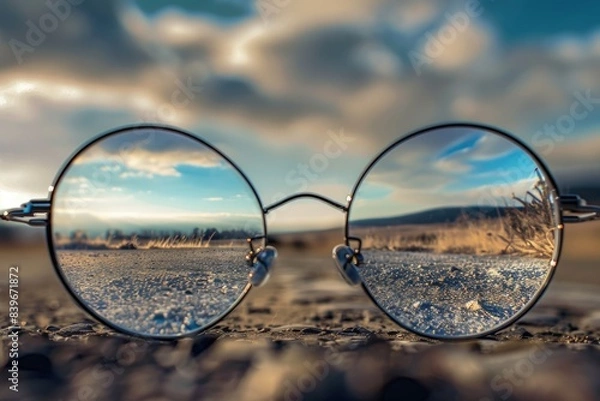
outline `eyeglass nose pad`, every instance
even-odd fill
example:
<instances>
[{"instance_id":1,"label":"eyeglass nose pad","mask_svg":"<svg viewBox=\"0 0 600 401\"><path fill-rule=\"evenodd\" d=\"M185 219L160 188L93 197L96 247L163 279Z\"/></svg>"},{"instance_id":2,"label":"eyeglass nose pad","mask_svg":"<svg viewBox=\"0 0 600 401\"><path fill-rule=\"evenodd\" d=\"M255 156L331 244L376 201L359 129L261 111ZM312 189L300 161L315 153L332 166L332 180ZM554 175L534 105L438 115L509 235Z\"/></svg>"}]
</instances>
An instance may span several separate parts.
<instances>
[{"instance_id":1,"label":"eyeglass nose pad","mask_svg":"<svg viewBox=\"0 0 600 401\"><path fill-rule=\"evenodd\" d=\"M259 249L254 257L251 271L249 275L249 282L255 287L260 287L266 284L270 277L272 268L278 255L276 248L268 246L264 249Z\"/></svg>"},{"instance_id":2,"label":"eyeglass nose pad","mask_svg":"<svg viewBox=\"0 0 600 401\"><path fill-rule=\"evenodd\" d=\"M360 285L362 281L357 266L364 261L361 253L356 254L353 249L346 245L338 245L333 250L333 257L337 267L341 275L349 285L354 286Z\"/></svg>"}]
</instances>

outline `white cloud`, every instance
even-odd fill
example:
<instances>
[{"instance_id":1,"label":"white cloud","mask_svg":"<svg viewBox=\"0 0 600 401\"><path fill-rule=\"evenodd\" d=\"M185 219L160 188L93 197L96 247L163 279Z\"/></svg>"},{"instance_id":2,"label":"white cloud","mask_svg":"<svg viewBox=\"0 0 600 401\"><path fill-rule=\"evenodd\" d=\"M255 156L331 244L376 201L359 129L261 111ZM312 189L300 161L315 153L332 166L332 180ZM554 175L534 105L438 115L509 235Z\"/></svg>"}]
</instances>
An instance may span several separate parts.
<instances>
[{"instance_id":1,"label":"white cloud","mask_svg":"<svg viewBox=\"0 0 600 401\"><path fill-rule=\"evenodd\" d=\"M152 179L154 178L154 174L149 173L141 171L127 171L129 172L124 172L119 175L119 178L124 179ZM177 176L177 172L175 171L172 173L170 172L164 175L168 175Z\"/></svg>"},{"instance_id":2,"label":"white cloud","mask_svg":"<svg viewBox=\"0 0 600 401\"><path fill-rule=\"evenodd\" d=\"M219 155L207 149L198 143L198 149L180 149L153 151L139 147L129 149L125 152L107 151L98 147L89 149L87 153L80 154L74 163L78 165L100 163L112 165L114 163L124 167L116 171L110 169L111 173L126 169L118 175L121 179L136 178L145 178L150 179L156 176L165 177L180 177L181 173L177 169L181 166L188 166L202 168L212 168L221 166L223 161ZM186 144L191 147L192 142Z\"/></svg>"},{"instance_id":3,"label":"white cloud","mask_svg":"<svg viewBox=\"0 0 600 401\"><path fill-rule=\"evenodd\" d=\"M473 69L475 64L485 62L489 63L488 59L492 57L492 52L495 46L495 35L486 27L480 24L472 23L463 31L458 31L447 21L431 39L424 42L421 52L433 60L430 66L443 72L459 72ZM448 42L444 42L441 35L437 34L446 29L454 33L454 39ZM429 49L440 49L432 53Z\"/></svg>"},{"instance_id":4,"label":"white cloud","mask_svg":"<svg viewBox=\"0 0 600 401\"><path fill-rule=\"evenodd\" d=\"M100 170L103 172L113 173L117 173L121 171L122 167L117 164L113 165L106 165L101 167Z\"/></svg>"},{"instance_id":5,"label":"white cloud","mask_svg":"<svg viewBox=\"0 0 600 401\"><path fill-rule=\"evenodd\" d=\"M434 165L435 169L446 174L450 173L455 174L464 174L469 173L472 169L472 167L466 164L461 160L457 160L449 158L445 158L437 161Z\"/></svg>"}]
</instances>

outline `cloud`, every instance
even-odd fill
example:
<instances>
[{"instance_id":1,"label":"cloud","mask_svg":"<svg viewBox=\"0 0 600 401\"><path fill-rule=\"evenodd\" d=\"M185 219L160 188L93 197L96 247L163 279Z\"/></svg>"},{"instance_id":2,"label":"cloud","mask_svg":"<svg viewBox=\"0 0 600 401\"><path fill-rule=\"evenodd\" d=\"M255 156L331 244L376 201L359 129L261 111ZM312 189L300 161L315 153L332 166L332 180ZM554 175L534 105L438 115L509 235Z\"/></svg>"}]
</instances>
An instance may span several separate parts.
<instances>
[{"instance_id":1,"label":"cloud","mask_svg":"<svg viewBox=\"0 0 600 401\"><path fill-rule=\"evenodd\" d=\"M460 160L454 160L450 158L443 158L445 159L440 159L436 162L435 162L434 166L436 170L443 171L447 173L458 174L464 174L468 173L472 171L472 167L466 164Z\"/></svg>"},{"instance_id":2,"label":"cloud","mask_svg":"<svg viewBox=\"0 0 600 401\"><path fill-rule=\"evenodd\" d=\"M167 12L148 20L143 14L119 14L116 1L83 3L31 53L25 53L20 66L7 43L12 39L26 41L28 19L36 23L48 10L44 2L23 2L10 0L0 18L0 50L0 118L4 125L0 142L0 182L12 191L31 192L45 189L53 175L73 149L94 136L117 125L148 121L167 122L203 135L209 127L212 141L231 142L231 154L255 178L288 171L322 148L325 134L342 126L357 139L330 169L341 176L333 181L354 183L357 173L378 151L393 141L422 126L453 120L474 120L509 129L534 147L540 147L534 136L539 129L568 111L575 91L588 89L600 97L597 73L600 63L600 35L596 33L554 37L509 45L503 41L503 26L492 24L485 14L474 22L419 77L413 69L408 54L419 49L427 32L435 32L446 23L445 12L464 7L464 2L420 1L291 2L269 26L258 15L226 25L202 14ZM585 149L598 149L593 137L600 122L591 115L546 157L552 170L571 170L561 154L578 151L579 175L597 168L597 153ZM148 167L142 161L154 155L141 153L132 160L130 173L175 176L174 159L190 156L167 151L169 161ZM174 94L190 81L194 90L183 107L173 105ZM260 186L266 191L285 186L285 175ZM445 167L462 168L455 160ZM417 155L406 155L405 164ZM576 139L578 149L568 145Z\"/></svg>"},{"instance_id":3,"label":"cloud","mask_svg":"<svg viewBox=\"0 0 600 401\"><path fill-rule=\"evenodd\" d=\"M130 171L119 174L119 178L124 180L127 179L154 179L154 173L152 173L141 171ZM171 168L169 168L166 172L162 171L157 175L170 176L178 176L178 172Z\"/></svg>"},{"instance_id":4,"label":"cloud","mask_svg":"<svg viewBox=\"0 0 600 401\"><path fill-rule=\"evenodd\" d=\"M366 180L383 184L390 183L406 188L417 187L442 188L454 182L481 175L490 171L490 163L512 154L517 154L520 148L511 140L499 135L465 127L451 127L453 128L434 129L400 142L380 159L369 172ZM505 166L506 170L511 167Z\"/></svg>"},{"instance_id":5,"label":"cloud","mask_svg":"<svg viewBox=\"0 0 600 401\"><path fill-rule=\"evenodd\" d=\"M33 2L25 7L20 1L11 1L5 6L0 27L0 35L33 47L33 52L22 53L22 66L18 62L18 57L5 58L0 61L0 67L30 71L42 69L49 71L66 71L81 78L112 79L119 77L134 76L149 59L138 45L130 40L123 27L115 17L117 10L117 0L109 0L101 4L87 1L78 6L73 6L66 19L59 22L56 28L48 31L42 30L40 21L45 16L54 15L46 2ZM28 34L33 24L41 33L38 38ZM81 57L82 54L94 55L92 57ZM74 69L72 65L77 65L81 68ZM34 41L29 39L39 39Z\"/></svg>"},{"instance_id":6,"label":"cloud","mask_svg":"<svg viewBox=\"0 0 600 401\"><path fill-rule=\"evenodd\" d=\"M222 165L222 161L218 155L210 152L193 150L176 150L160 152L153 152L146 149L135 149L130 151L125 155L121 155L100 150L87 155L82 155L74 162L79 165L86 164L109 163L118 163L128 170L118 175L122 178L153 178L154 176L171 177L180 177L181 174L177 167L186 166L201 168L214 168Z\"/></svg>"},{"instance_id":7,"label":"cloud","mask_svg":"<svg viewBox=\"0 0 600 401\"><path fill-rule=\"evenodd\" d=\"M439 14L439 3L428 1L407 1L392 8L389 18L394 27L400 31L410 33L418 31L430 24Z\"/></svg>"},{"instance_id":8,"label":"cloud","mask_svg":"<svg viewBox=\"0 0 600 401\"><path fill-rule=\"evenodd\" d=\"M371 216L392 216L439 208L454 206L490 206L513 204L512 195L523 196L532 189L539 180L534 160L526 153L519 151L519 147L509 139L491 134L487 134L464 128L448 128L426 133L403 142L384 156L373 168L364 179L355 197L356 212L363 218Z\"/></svg>"},{"instance_id":9,"label":"cloud","mask_svg":"<svg viewBox=\"0 0 600 401\"><path fill-rule=\"evenodd\" d=\"M489 63L489 59L493 57L492 54L495 46L494 39L494 33L489 29L483 25L471 24L462 32L458 31L448 22L439 29L441 30L446 28L453 29L456 34L456 38L446 45L437 38L432 39L425 42L421 50L422 54L429 56L428 47L437 45L442 49L439 55L432 57L431 67L437 69L441 72L463 72L467 70L471 70L476 63L483 61Z\"/></svg>"},{"instance_id":10,"label":"cloud","mask_svg":"<svg viewBox=\"0 0 600 401\"><path fill-rule=\"evenodd\" d=\"M131 129L127 131L122 131L105 138L91 146L77 156L72 164L79 166L101 164L99 170L108 173L119 173L120 179L139 178L145 178L150 179L156 176L167 177L181 177L179 167L186 166L200 168L213 168L223 166L227 163L221 156L195 139L171 131L159 129Z\"/></svg>"}]
</instances>

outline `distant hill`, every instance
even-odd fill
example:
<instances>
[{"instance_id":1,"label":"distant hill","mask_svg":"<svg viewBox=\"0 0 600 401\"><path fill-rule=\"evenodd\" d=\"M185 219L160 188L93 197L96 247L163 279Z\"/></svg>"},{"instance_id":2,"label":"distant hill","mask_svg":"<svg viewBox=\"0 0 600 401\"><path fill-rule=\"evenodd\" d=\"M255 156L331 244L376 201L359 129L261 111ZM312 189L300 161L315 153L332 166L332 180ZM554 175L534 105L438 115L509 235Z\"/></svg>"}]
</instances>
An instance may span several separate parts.
<instances>
[{"instance_id":1,"label":"distant hill","mask_svg":"<svg viewBox=\"0 0 600 401\"><path fill-rule=\"evenodd\" d=\"M350 224L355 227L379 227L403 225L428 224L433 224L452 223L457 221L460 217L464 215L475 218L497 218L506 215L507 211L514 208L505 207L501 208L495 207L481 207L474 206L470 207L460 207L440 208L406 215L384 218L369 219L354 221Z\"/></svg>"}]
</instances>

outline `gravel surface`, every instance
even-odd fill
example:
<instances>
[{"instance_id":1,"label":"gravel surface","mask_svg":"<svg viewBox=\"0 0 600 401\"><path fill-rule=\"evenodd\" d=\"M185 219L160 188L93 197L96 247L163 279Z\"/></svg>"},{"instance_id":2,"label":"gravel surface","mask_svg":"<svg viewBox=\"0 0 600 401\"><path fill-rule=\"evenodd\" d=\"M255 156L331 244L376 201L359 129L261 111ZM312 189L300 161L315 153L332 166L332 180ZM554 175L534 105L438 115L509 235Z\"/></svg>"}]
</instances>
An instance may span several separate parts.
<instances>
[{"instance_id":1,"label":"gravel surface","mask_svg":"<svg viewBox=\"0 0 600 401\"><path fill-rule=\"evenodd\" d=\"M144 335L170 336L186 334L206 327L228 311L247 291L249 269L245 262L246 248L233 249L207 248L194 250L121 250L96 252L78 251L58 251L57 256L65 277L71 284L74 291L95 313L122 328Z\"/></svg>"},{"instance_id":2,"label":"gravel surface","mask_svg":"<svg viewBox=\"0 0 600 401\"><path fill-rule=\"evenodd\" d=\"M458 400L489 401L493 400L554 401L600 400L600 286L553 284L539 304L516 324L501 333L465 343L440 343L405 332L376 308L361 289L348 287L338 275L330 258L282 254L269 284L252 292L234 312L205 333L192 338L168 342L146 341L119 334L94 321L77 307L55 277L32 270L34 265L25 253L4 259L21 263L19 351L19 393L10 392L8 378L10 335L13 331L6 314L0 314L0 335L2 339L0 400L54 400L61 401L129 400L152 401L177 400ZM0 293L2 305L8 304L5 291ZM48 263L36 262L46 270L52 272Z\"/></svg>"},{"instance_id":3,"label":"gravel surface","mask_svg":"<svg viewBox=\"0 0 600 401\"><path fill-rule=\"evenodd\" d=\"M363 280L368 290L389 315L405 327L422 334L437 336L454 336L477 335L498 327L515 316L531 302L543 287L551 271L551 266L548 260L514 256L457 255L376 250L364 252L365 264L361 269Z\"/></svg>"}]
</instances>

